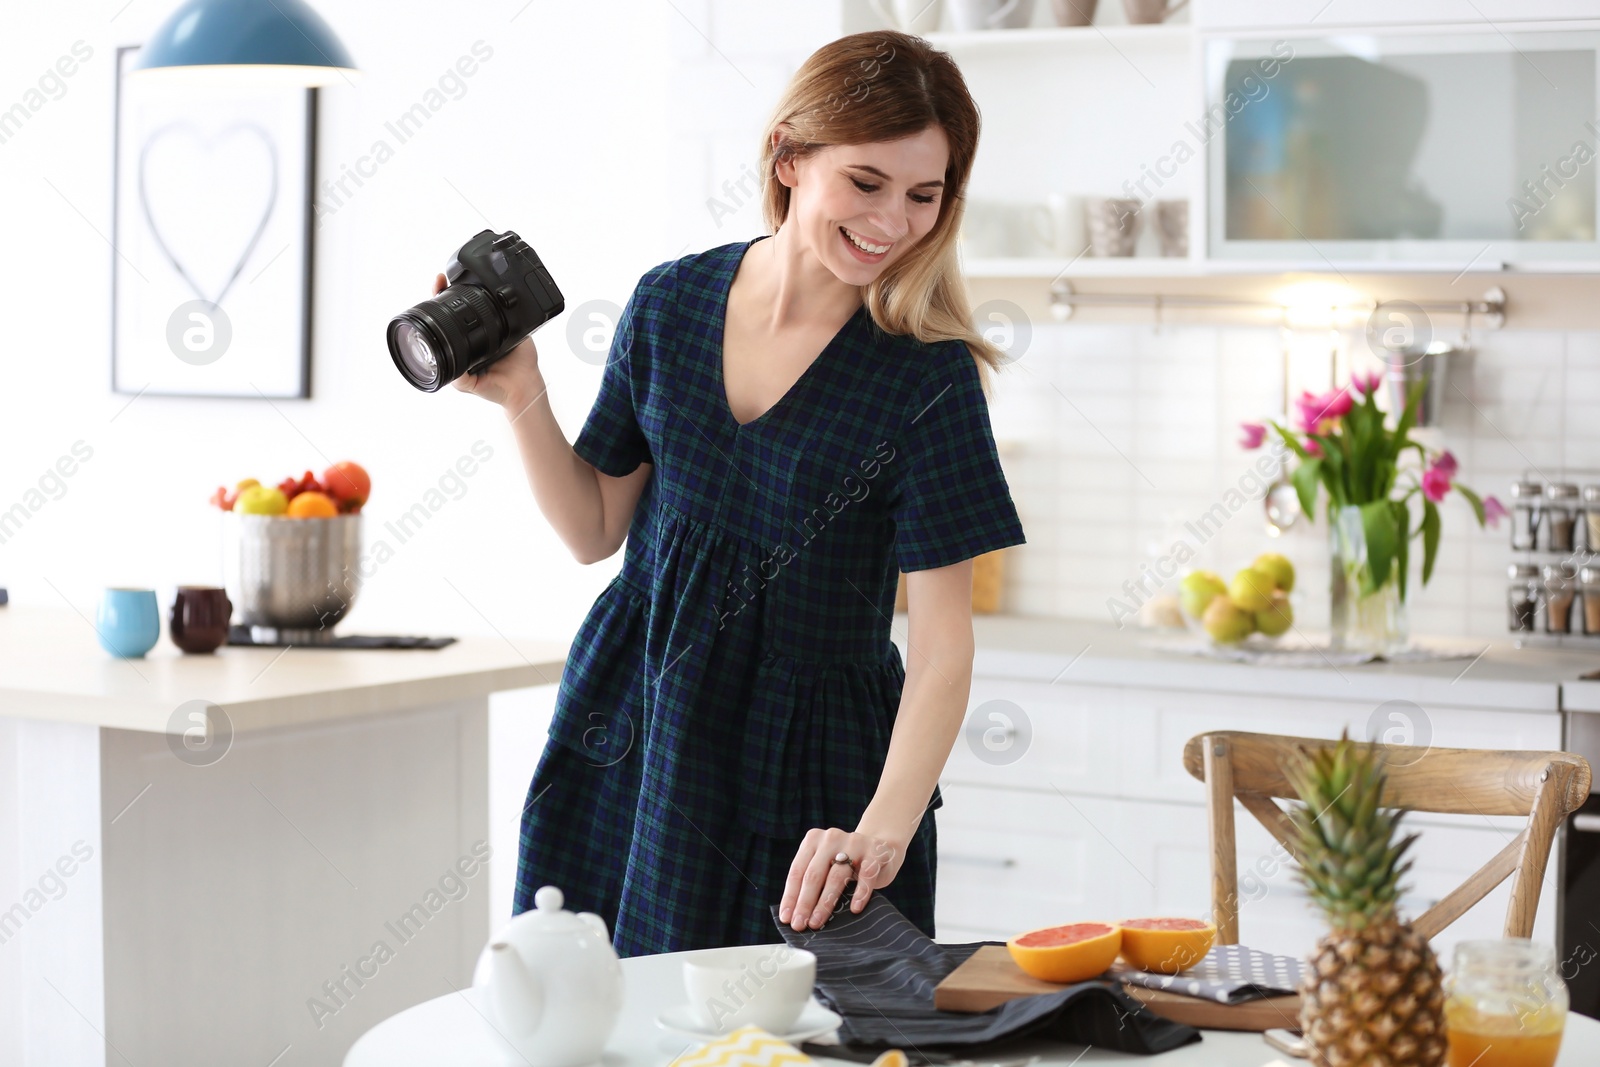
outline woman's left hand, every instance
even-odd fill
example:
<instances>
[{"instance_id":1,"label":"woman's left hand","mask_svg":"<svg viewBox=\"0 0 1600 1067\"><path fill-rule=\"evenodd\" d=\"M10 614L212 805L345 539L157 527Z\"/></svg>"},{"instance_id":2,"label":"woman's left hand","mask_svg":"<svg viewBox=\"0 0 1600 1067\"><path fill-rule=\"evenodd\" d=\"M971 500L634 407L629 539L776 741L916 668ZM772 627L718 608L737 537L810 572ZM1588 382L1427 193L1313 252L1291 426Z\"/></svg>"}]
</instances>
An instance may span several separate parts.
<instances>
[{"instance_id":1,"label":"woman's left hand","mask_svg":"<svg viewBox=\"0 0 1600 1067\"><path fill-rule=\"evenodd\" d=\"M865 907L873 892L891 884L903 861L908 842L863 831L851 832L836 828L814 828L805 835L791 866L780 906L779 919L798 931L821 928L831 916L848 882L854 879L857 887L849 904L853 913L858 913ZM841 852L849 856L854 865L833 862Z\"/></svg>"}]
</instances>

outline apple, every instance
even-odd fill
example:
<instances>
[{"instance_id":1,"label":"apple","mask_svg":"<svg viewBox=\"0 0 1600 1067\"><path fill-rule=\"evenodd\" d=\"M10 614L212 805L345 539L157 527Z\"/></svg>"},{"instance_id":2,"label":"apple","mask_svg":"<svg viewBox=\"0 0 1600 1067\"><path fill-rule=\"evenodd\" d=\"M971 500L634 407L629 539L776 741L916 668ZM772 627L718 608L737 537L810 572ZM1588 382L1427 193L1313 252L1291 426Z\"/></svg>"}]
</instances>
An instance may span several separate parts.
<instances>
[{"instance_id":1,"label":"apple","mask_svg":"<svg viewBox=\"0 0 1600 1067\"><path fill-rule=\"evenodd\" d=\"M1256 627L1262 634L1273 637L1279 636L1286 632L1293 624L1293 611L1286 594L1280 590L1272 595L1270 606L1265 610L1255 613L1254 619Z\"/></svg>"},{"instance_id":2,"label":"apple","mask_svg":"<svg viewBox=\"0 0 1600 1067\"><path fill-rule=\"evenodd\" d=\"M1240 642L1254 630L1255 617L1235 604L1229 596L1215 596L1206 609L1202 619L1204 627L1213 640L1220 644L1230 644Z\"/></svg>"},{"instance_id":3,"label":"apple","mask_svg":"<svg viewBox=\"0 0 1600 1067\"><path fill-rule=\"evenodd\" d=\"M1228 588L1228 594L1235 605L1244 611L1252 614L1266 610L1271 604L1271 596L1276 587L1271 576L1250 566L1237 572Z\"/></svg>"},{"instance_id":4,"label":"apple","mask_svg":"<svg viewBox=\"0 0 1600 1067\"><path fill-rule=\"evenodd\" d=\"M1263 553L1254 560L1250 567L1268 574L1272 579L1277 589L1285 593L1292 592L1295 580L1295 570L1290 560L1278 553Z\"/></svg>"},{"instance_id":5,"label":"apple","mask_svg":"<svg viewBox=\"0 0 1600 1067\"><path fill-rule=\"evenodd\" d=\"M1226 592L1226 584L1215 572L1196 570L1185 575L1180 584L1180 599L1182 610L1192 618L1200 619L1214 597Z\"/></svg>"},{"instance_id":6,"label":"apple","mask_svg":"<svg viewBox=\"0 0 1600 1067\"><path fill-rule=\"evenodd\" d=\"M358 510L370 497L371 485L369 474L360 465L350 461L341 461L329 467L322 476L322 483L328 495L341 505L354 505L350 510Z\"/></svg>"},{"instance_id":7,"label":"apple","mask_svg":"<svg viewBox=\"0 0 1600 1067\"><path fill-rule=\"evenodd\" d=\"M288 507L288 498L282 490L276 487L256 485L241 490L233 510L246 514L276 516L285 514Z\"/></svg>"}]
</instances>

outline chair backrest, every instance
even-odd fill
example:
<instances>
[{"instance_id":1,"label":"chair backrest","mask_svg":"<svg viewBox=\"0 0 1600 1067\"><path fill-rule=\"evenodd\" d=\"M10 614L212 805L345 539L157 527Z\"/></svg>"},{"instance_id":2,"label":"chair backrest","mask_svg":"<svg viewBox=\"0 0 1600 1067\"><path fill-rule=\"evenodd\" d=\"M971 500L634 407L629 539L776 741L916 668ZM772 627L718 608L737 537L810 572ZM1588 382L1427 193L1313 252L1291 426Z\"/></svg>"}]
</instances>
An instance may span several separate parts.
<instances>
[{"instance_id":1,"label":"chair backrest","mask_svg":"<svg viewBox=\"0 0 1600 1067\"><path fill-rule=\"evenodd\" d=\"M1528 816L1528 825L1475 874L1413 921L1414 929L1431 939L1509 877L1513 879L1504 932L1507 937L1530 937L1554 834L1566 817L1588 799L1592 770L1584 758L1561 751L1505 751L1435 748L1376 744L1387 774L1384 807L1435 813ZM1222 731L1194 736L1185 744L1184 767L1207 787L1211 853L1213 914L1220 944L1238 944L1238 890L1233 801L1237 798L1299 863L1292 823L1274 798L1298 800L1283 770L1299 749L1311 753L1337 743L1330 740L1242 732Z\"/></svg>"}]
</instances>

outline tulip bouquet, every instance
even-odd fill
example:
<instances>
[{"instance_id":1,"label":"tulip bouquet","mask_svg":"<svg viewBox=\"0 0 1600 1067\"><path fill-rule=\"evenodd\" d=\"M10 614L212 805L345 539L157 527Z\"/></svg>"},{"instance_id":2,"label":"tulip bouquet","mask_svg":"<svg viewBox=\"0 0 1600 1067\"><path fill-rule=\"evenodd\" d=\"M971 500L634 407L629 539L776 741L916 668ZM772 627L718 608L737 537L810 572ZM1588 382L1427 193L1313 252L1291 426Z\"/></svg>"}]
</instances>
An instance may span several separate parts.
<instances>
[{"instance_id":1,"label":"tulip bouquet","mask_svg":"<svg viewBox=\"0 0 1600 1067\"><path fill-rule=\"evenodd\" d=\"M1431 452L1411 437L1426 383L1413 383L1405 408L1391 429L1376 402L1380 374L1356 374L1349 383L1319 396L1305 391L1296 403L1296 428L1291 430L1275 422L1243 425L1243 447L1260 448L1270 427L1299 458L1291 479L1305 513L1314 519L1319 488L1327 490L1333 553L1343 565L1352 598L1366 598L1392 584L1401 602L1405 601L1410 541L1420 537L1422 545L1422 580L1425 585L1433 571L1441 530L1440 505L1453 490L1468 502L1479 525L1496 525L1507 511L1494 496L1483 498L1455 479L1459 464L1449 451ZM1418 464L1401 466L1403 455L1415 450ZM1334 588L1335 617L1339 614L1341 590ZM1420 520L1412 507L1415 497L1421 500Z\"/></svg>"}]
</instances>

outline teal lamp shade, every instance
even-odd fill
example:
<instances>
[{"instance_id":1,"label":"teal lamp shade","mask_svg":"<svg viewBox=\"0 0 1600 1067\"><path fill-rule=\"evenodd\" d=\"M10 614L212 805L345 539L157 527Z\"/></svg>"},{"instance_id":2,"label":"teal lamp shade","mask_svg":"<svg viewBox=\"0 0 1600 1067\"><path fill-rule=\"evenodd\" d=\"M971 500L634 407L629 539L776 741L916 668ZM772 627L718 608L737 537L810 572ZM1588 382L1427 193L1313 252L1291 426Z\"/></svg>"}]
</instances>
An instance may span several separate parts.
<instances>
[{"instance_id":1,"label":"teal lamp shade","mask_svg":"<svg viewBox=\"0 0 1600 1067\"><path fill-rule=\"evenodd\" d=\"M303 0L188 0L158 27L140 53L133 69L147 77L155 74L199 77L232 81L307 86L318 86L341 80L352 80L359 74L347 50L326 22Z\"/></svg>"}]
</instances>

